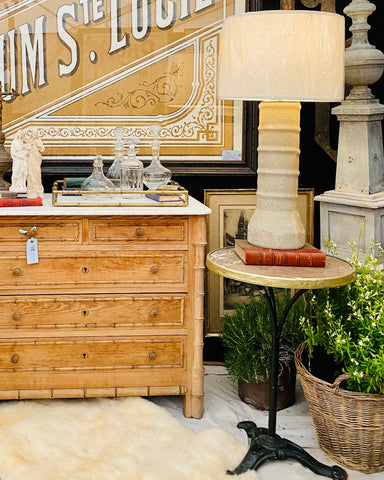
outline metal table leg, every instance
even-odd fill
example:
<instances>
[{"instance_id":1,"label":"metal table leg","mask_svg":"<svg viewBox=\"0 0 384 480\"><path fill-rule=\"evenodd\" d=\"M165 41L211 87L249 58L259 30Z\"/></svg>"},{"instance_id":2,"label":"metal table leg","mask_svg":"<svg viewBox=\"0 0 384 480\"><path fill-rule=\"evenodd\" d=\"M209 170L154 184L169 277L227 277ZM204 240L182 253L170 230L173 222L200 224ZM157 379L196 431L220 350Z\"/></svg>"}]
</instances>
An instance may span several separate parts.
<instances>
[{"instance_id":1,"label":"metal table leg","mask_svg":"<svg viewBox=\"0 0 384 480\"><path fill-rule=\"evenodd\" d=\"M246 421L238 423L238 428L244 429L248 436L250 443L250 448L241 463L232 471L226 472L231 475L243 473L248 470L256 470L266 461L284 460L290 458L297 460L303 465L311 470L316 474L331 478L335 480L346 480L348 476L345 470L338 466L328 466L319 462L305 451L299 446L289 440L281 438L276 432L278 377L279 353L280 339L283 326L287 316L292 306L306 291L306 289L298 290L292 298L284 310L280 318L278 318L274 291L273 287L265 287L263 294L267 301L269 307L272 332L272 352L270 382L270 393L269 406L268 429L257 427L255 423L251 421Z\"/></svg>"}]
</instances>

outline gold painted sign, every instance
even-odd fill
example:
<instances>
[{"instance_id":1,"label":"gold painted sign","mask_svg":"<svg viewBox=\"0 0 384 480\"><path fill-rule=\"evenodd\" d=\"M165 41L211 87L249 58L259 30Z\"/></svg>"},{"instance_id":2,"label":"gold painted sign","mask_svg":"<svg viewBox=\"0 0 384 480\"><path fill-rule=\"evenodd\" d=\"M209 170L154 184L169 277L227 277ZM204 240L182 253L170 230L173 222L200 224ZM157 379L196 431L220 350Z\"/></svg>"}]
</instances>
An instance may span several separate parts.
<instances>
[{"instance_id":1,"label":"gold painted sign","mask_svg":"<svg viewBox=\"0 0 384 480\"><path fill-rule=\"evenodd\" d=\"M222 20L235 12L235 1L195 0L28 0L12 1L5 0L0 7L0 81L5 89L14 89L21 95L12 103L4 107L3 125L8 146L18 129L36 125L42 134L46 157L71 157L86 158L97 153L111 155L115 139L113 133L115 126L124 126L128 134L140 137L142 147L148 147L150 140L149 125L157 121L164 127L161 133L162 156L184 160L221 158L222 151L237 149L231 113L216 97L216 82L219 40Z\"/></svg>"}]
</instances>

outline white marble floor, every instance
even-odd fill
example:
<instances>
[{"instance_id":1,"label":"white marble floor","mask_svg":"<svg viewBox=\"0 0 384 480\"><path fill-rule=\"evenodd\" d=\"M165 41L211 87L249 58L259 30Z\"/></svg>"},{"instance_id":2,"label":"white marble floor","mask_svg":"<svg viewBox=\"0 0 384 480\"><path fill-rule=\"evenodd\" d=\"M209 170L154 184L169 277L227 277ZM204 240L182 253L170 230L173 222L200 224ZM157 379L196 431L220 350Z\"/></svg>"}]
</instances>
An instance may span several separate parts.
<instances>
[{"instance_id":1,"label":"white marble floor","mask_svg":"<svg viewBox=\"0 0 384 480\"><path fill-rule=\"evenodd\" d=\"M247 441L245 431L237 429L238 422L245 420L252 420L260 427L267 427L269 413L257 410L241 401L238 396L236 384L228 378L225 368L221 366L206 365L205 386L204 413L203 419L184 419L182 412L182 401L180 397L153 397L152 401L166 409L184 425L195 432L210 427L219 427L227 431L240 441L246 445ZM302 447L318 460L328 465L335 465L334 461L328 457L319 447L311 418L305 398L298 381L296 396L296 401L294 405L278 413L277 418L277 433L283 437L289 439ZM314 474L294 460L287 460L279 462L269 462L259 468L258 473L260 480L311 480L326 478ZM347 469L349 480L384 480L384 472L372 474L365 474Z\"/></svg>"}]
</instances>

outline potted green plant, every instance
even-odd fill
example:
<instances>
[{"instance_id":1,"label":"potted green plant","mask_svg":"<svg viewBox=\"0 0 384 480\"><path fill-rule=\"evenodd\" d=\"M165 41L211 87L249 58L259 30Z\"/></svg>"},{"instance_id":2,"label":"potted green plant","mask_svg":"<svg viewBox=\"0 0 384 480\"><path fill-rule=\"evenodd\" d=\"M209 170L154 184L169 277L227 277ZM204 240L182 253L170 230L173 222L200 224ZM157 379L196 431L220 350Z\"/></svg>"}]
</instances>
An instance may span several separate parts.
<instances>
[{"instance_id":1,"label":"potted green plant","mask_svg":"<svg viewBox=\"0 0 384 480\"><path fill-rule=\"evenodd\" d=\"M235 305L234 312L224 316L221 335L225 349L224 362L231 379L237 382L239 395L242 400L253 405L258 409L269 410L269 399L272 338L269 308L262 294L256 297L251 297L249 302ZM285 322L281 336L279 362L279 381L278 388L277 409L282 410L295 402L295 390L296 372L294 360L294 351L304 338L299 322L300 313L303 313L304 300L300 299L292 308ZM280 315L289 301L291 292L287 290L276 290L276 301L277 313Z\"/></svg>"},{"instance_id":2,"label":"potted green plant","mask_svg":"<svg viewBox=\"0 0 384 480\"><path fill-rule=\"evenodd\" d=\"M309 301L311 308L310 313L302 316L300 322L306 337L305 343L300 346L295 354L296 364L305 395L307 399L320 445L332 458L345 467L368 473L384 471L384 278L379 256L373 252L378 251L378 246L373 244L371 252L361 262L355 244L351 243L352 254L350 262L356 269L356 281L345 287L310 291ZM331 253L335 254L335 244L330 242Z\"/></svg>"}]
</instances>

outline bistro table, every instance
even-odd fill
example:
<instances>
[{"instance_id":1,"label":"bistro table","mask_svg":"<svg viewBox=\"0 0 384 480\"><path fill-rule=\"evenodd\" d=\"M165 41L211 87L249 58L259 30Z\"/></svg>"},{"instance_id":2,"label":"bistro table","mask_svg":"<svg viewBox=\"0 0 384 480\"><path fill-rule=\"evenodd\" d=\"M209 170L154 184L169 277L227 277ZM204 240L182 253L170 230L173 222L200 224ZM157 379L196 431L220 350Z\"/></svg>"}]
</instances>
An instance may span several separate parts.
<instances>
[{"instance_id":1,"label":"bistro table","mask_svg":"<svg viewBox=\"0 0 384 480\"><path fill-rule=\"evenodd\" d=\"M272 343L268 428L257 427L253 421L244 421L239 423L237 427L245 430L250 441L250 447L242 462L232 471L226 473L231 474L239 474L249 470L255 470L266 461L283 460L291 457L310 469L316 474L339 480L347 479L347 472L337 465L331 467L319 462L298 445L276 434L278 374L278 362L280 338L283 325L290 309L297 299L309 289L318 289L343 286L355 280L355 268L346 261L327 255L325 267L294 267L280 266L246 265L237 255L232 247L225 247L210 252L207 256L207 267L214 272L222 276L239 281L258 285L268 304L270 312ZM276 310L274 288L294 289L295 292L279 319Z\"/></svg>"}]
</instances>

